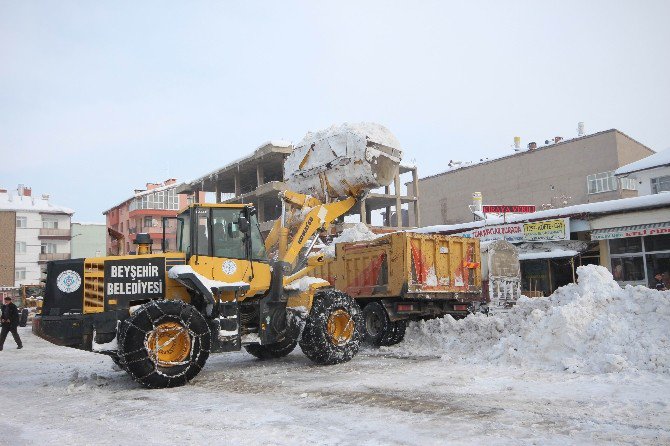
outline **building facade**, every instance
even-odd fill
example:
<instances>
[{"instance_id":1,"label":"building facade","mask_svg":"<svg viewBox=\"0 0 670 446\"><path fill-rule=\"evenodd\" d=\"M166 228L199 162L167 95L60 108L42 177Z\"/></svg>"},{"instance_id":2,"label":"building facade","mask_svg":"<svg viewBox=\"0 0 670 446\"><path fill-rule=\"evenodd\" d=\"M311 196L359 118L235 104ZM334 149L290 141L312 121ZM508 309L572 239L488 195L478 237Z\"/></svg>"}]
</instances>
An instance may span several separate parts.
<instances>
[{"instance_id":1,"label":"building facade","mask_svg":"<svg viewBox=\"0 0 670 446\"><path fill-rule=\"evenodd\" d=\"M105 211L107 233L106 240L106 253L110 255L117 255L134 254L136 250L134 243L137 233L148 233L153 241L152 249L156 251L161 250L163 239L163 217L175 217L179 211L188 205L187 197L176 192L178 186L176 179L169 179L162 183L147 183L145 189L135 191L133 196ZM175 220L168 220L165 229L166 236L165 241L165 249L176 249L176 224Z\"/></svg>"},{"instance_id":2,"label":"building facade","mask_svg":"<svg viewBox=\"0 0 670 446\"><path fill-rule=\"evenodd\" d=\"M34 197L30 188L20 185L15 192L0 188L0 234L0 286L12 286L17 287L23 285L39 284L47 261L69 259L71 254L71 217L74 211L51 203L48 195Z\"/></svg>"},{"instance_id":3,"label":"building facade","mask_svg":"<svg viewBox=\"0 0 670 446\"><path fill-rule=\"evenodd\" d=\"M418 186L423 196L420 218L423 225L455 224L474 220L470 209L473 193L481 192L485 204L518 205L534 205L538 210L638 196L637 185L634 181L615 178L614 171L618 168L653 154L652 150L619 131L614 129L568 140L556 138L557 142L541 147L530 148L504 157L465 166L458 164L451 170L419 180ZM412 195L412 184L408 183L409 195Z\"/></svg>"},{"instance_id":4,"label":"building facade","mask_svg":"<svg viewBox=\"0 0 670 446\"><path fill-rule=\"evenodd\" d=\"M286 189L284 182L284 160L293 150L293 145L288 142L274 140L262 144L250 155L219 168L179 187L178 193L192 196L197 193L213 193L215 203L253 203L257 209L261 231L266 232L270 230L274 222L281 214L281 202L278 194ZM416 166L400 166L392 184L377 191L372 191L346 215L358 215L359 220L367 224L371 224L373 211L381 211L382 226L405 227L410 225L419 226L419 201L418 194L401 193L401 174L412 174L412 184L418 184L418 175ZM410 206L413 211L413 219L395 218L396 209L402 209L406 215Z\"/></svg>"},{"instance_id":5,"label":"building facade","mask_svg":"<svg viewBox=\"0 0 670 446\"><path fill-rule=\"evenodd\" d=\"M662 193L670 193L670 149L666 149L635 162L631 163L619 168L615 172L615 176L623 180L636 181L639 195L648 195Z\"/></svg>"},{"instance_id":6,"label":"building facade","mask_svg":"<svg viewBox=\"0 0 670 446\"><path fill-rule=\"evenodd\" d=\"M576 267L589 264L598 264L606 267L620 285L641 285L654 288L657 274L661 275L670 290L670 193L665 193L570 206L531 213L514 215L506 218L494 217L472 222L453 225L440 225L422 228L421 232L431 232L479 238L483 242L504 239L517 246L521 263L522 293L528 296L549 295L559 287L576 280Z\"/></svg>"},{"instance_id":7,"label":"building facade","mask_svg":"<svg viewBox=\"0 0 670 446\"><path fill-rule=\"evenodd\" d=\"M73 222L71 225L71 258L87 258L104 256L106 252L106 245L107 231L106 224L102 223L87 223Z\"/></svg>"}]
</instances>

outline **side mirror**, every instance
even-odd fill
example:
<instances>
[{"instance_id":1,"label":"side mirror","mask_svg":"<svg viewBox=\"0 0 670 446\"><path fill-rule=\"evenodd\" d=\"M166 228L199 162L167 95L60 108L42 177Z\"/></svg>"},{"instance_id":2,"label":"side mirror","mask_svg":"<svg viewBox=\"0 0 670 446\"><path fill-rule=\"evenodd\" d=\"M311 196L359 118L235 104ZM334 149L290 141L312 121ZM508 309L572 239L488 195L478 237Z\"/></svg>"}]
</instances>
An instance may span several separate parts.
<instances>
[{"instance_id":1,"label":"side mirror","mask_svg":"<svg viewBox=\"0 0 670 446\"><path fill-rule=\"evenodd\" d=\"M249 233L250 229L250 224L248 220L244 216L240 216L238 220L238 227L241 232L245 234Z\"/></svg>"}]
</instances>

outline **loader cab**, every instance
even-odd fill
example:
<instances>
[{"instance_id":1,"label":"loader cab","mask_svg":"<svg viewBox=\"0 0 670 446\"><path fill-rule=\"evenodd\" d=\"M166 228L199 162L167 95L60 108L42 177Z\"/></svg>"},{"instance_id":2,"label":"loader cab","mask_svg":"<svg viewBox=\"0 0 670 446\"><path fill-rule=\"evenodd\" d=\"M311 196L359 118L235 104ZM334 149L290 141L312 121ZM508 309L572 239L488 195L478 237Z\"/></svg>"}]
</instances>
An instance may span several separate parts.
<instances>
[{"instance_id":1,"label":"loader cab","mask_svg":"<svg viewBox=\"0 0 670 446\"><path fill-rule=\"evenodd\" d=\"M256 262L264 262L268 261L263 239L261 235L255 210L252 206L244 205L194 204L177 216L177 250L186 254L187 260L193 256L201 256L240 260L250 260Z\"/></svg>"}]
</instances>

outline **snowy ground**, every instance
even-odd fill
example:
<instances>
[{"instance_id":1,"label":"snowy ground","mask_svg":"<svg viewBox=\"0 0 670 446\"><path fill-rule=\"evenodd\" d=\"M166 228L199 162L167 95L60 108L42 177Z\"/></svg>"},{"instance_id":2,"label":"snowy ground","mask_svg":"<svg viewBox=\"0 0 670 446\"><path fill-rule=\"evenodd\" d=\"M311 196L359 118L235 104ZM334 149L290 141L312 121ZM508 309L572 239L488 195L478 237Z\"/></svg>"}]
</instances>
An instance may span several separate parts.
<instances>
[{"instance_id":1,"label":"snowy ground","mask_svg":"<svg viewBox=\"0 0 670 446\"><path fill-rule=\"evenodd\" d=\"M108 357L49 344L21 328L25 348L17 351L10 337L0 355L3 387L0 393L0 445L40 444L55 438L61 444L133 445L138 444L248 444L309 445L476 444L499 445L670 444L670 294L639 287L620 288L605 267L578 267L579 283L561 288L549 298L520 299L513 311L493 316L473 315L459 321L447 318L412 324L403 343L377 350L365 347L351 362L335 366L314 366L298 349L282 360L262 362L245 353L214 354L201 374L186 387L150 391L139 387L124 372L115 371Z\"/></svg>"},{"instance_id":2,"label":"snowy ground","mask_svg":"<svg viewBox=\"0 0 670 446\"><path fill-rule=\"evenodd\" d=\"M670 375L645 372L586 375L503 366L470 365L447 363L439 356L398 354L392 348L384 351L365 349L348 364L326 367L314 366L298 350L282 360L260 362L244 352L212 356L206 368L189 386L168 390L147 390L140 388L122 372L113 370L110 359L93 353L57 347L33 336L28 329L20 329L26 348L16 351L10 336L0 357L3 386L0 410L0 444L38 444L52 438L62 444L220 444L503 444L670 444L669 411Z\"/></svg>"}]
</instances>

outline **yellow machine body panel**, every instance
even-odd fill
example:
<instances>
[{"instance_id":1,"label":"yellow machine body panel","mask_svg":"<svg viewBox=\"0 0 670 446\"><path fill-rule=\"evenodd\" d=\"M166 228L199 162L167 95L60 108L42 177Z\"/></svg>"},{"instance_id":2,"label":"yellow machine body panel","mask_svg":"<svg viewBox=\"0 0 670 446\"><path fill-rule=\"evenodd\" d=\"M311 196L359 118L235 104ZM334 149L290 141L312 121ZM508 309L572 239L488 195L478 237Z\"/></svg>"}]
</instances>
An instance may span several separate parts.
<instances>
[{"instance_id":1,"label":"yellow machine body panel","mask_svg":"<svg viewBox=\"0 0 670 446\"><path fill-rule=\"evenodd\" d=\"M247 282L250 286L249 290L243 295L237 297L240 301L253 296L263 294L270 288L271 272L269 264L262 262L253 262L253 269L250 261L238 259L231 259L203 256L192 256L189 263L193 270L207 278L218 281L230 283L239 282ZM235 297L233 292L229 292L222 295L222 301L232 301Z\"/></svg>"}]
</instances>

